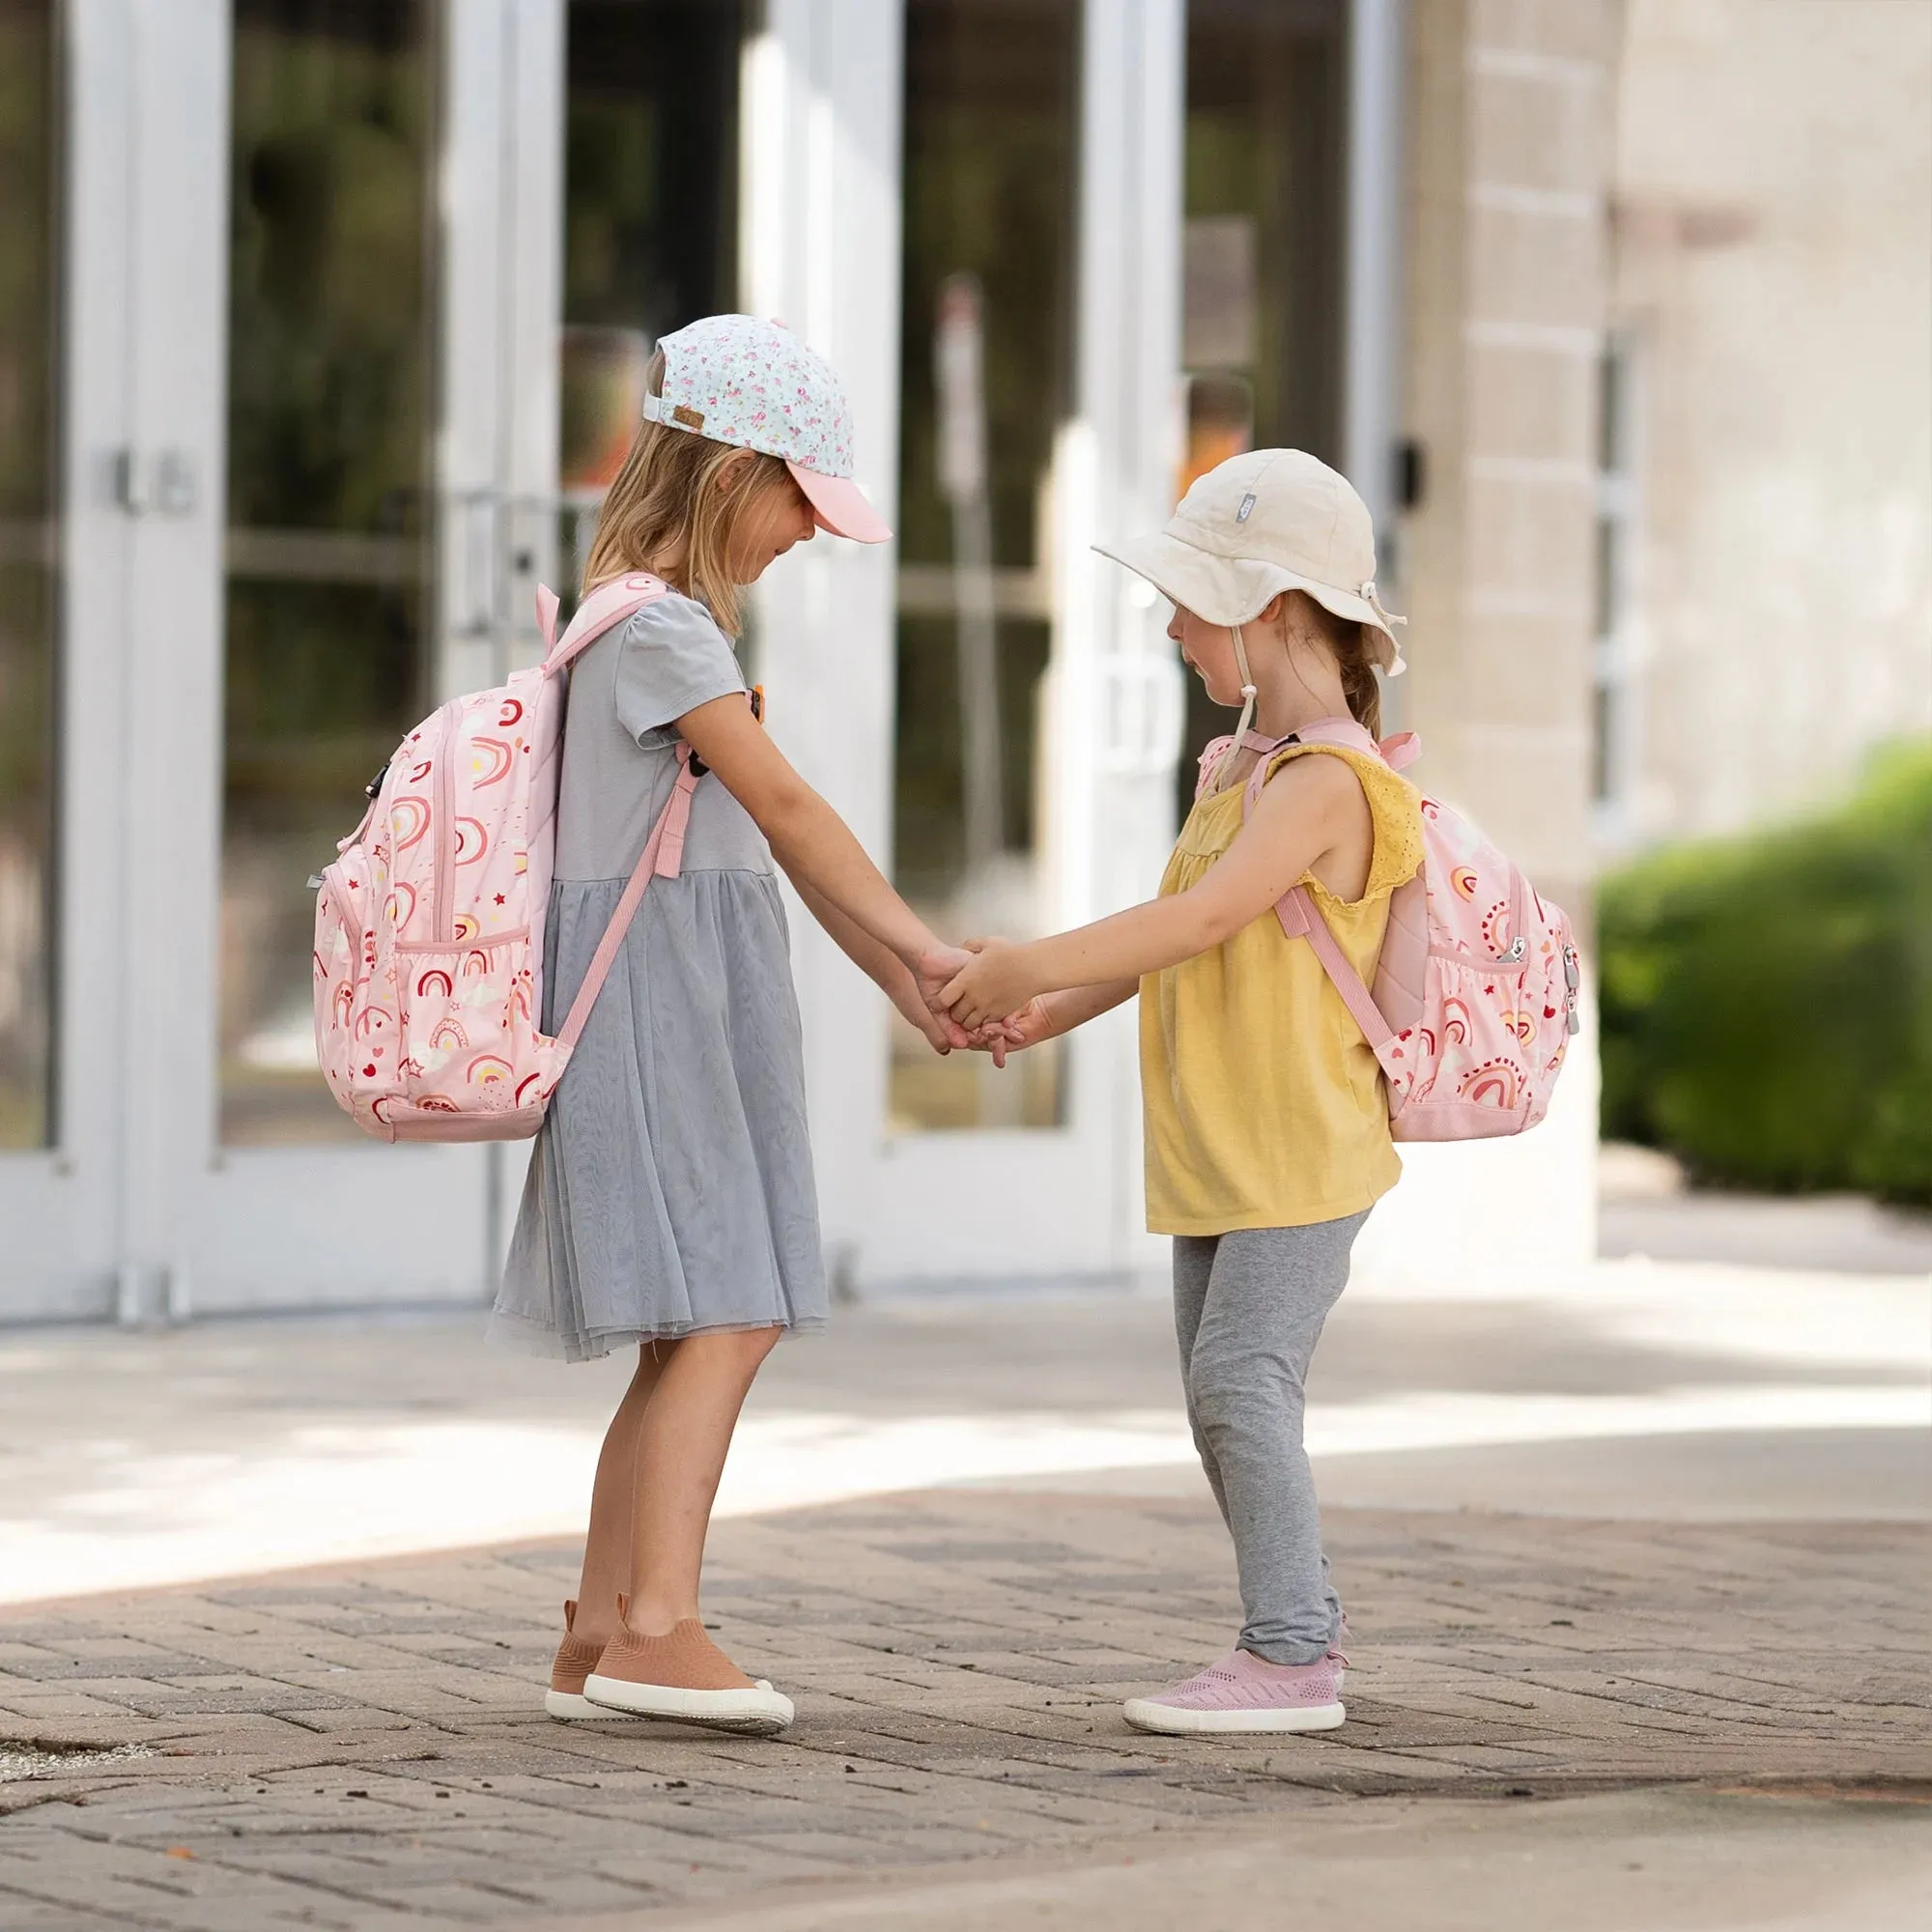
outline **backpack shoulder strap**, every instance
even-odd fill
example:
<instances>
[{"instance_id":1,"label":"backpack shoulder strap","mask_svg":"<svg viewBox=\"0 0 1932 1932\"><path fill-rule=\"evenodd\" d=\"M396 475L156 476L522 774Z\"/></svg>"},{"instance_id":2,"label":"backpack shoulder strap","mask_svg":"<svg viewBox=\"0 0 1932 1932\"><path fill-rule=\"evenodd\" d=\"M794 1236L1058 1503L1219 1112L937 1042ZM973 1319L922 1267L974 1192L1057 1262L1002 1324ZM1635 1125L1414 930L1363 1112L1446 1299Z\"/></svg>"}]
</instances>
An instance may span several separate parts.
<instances>
[{"instance_id":1,"label":"backpack shoulder strap","mask_svg":"<svg viewBox=\"0 0 1932 1932\"><path fill-rule=\"evenodd\" d=\"M536 596L537 613L545 646L544 672L550 676L561 670L609 629L627 620L636 611L668 593L668 585L646 572L633 572L600 585L582 600L560 640L554 633L559 609L558 598L546 586L540 586Z\"/></svg>"},{"instance_id":2,"label":"backpack shoulder strap","mask_svg":"<svg viewBox=\"0 0 1932 1932\"><path fill-rule=\"evenodd\" d=\"M1297 885L1277 903L1275 910L1287 937L1305 937L1340 997L1378 1057L1396 1033L1338 944L1306 886Z\"/></svg>"},{"instance_id":3,"label":"backpack shoulder strap","mask_svg":"<svg viewBox=\"0 0 1932 1932\"><path fill-rule=\"evenodd\" d=\"M680 740L675 748L679 771L669 798L655 824L627 886L612 913L557 1037L567 1052L575 1047L623 943L628 928L650 883L656 877L673 878L679 876L693 796L699 779L690 746Z\"/></svg>"}]
</instances>

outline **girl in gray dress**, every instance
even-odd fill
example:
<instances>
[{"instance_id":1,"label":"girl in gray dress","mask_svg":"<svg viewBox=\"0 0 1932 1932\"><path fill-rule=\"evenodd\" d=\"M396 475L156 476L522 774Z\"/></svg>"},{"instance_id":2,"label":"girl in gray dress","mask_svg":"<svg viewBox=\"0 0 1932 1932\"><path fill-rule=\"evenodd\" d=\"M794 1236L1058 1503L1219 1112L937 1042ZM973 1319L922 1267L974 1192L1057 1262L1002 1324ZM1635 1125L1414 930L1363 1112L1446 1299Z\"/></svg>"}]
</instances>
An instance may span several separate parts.
<instances>
[{"instance_id":1,"label":"girl in gray dress","mask_svg":"<svg viewBox=\"0 0 1932 1932\"><path fill-rule=\"evenodd\" d=\"M698 1618L698 1578L709 1515L739 1410L758 1367L781 1332L822 1323L827 1308L803 1089L802 1041L775 858L810 910L940 1051L977 1043L928 1004L967 955L942 946L893 891L835 811L797 775L764 733L732 650L740 588L818 526L866 542L890 534L851 480L849 414L831 369L783 327L743 317L712 317L664 339L653 363L643 424L604 505L584 586L646 570L673 587L587 648L571 670L554 878L546 934L546 1027L565 1013L677 775L680 740L702 762L678 877L652 879L555 1094L534 1151L497 1310L497 1326L573 1361L638 1345L638 1370L607 1434L595 1479L581 1586L566 1614L546 1708L559 1719L637 1713L768 1733L791 1721L790 1700L740 1671L709 1639Z\"/></svg>"}]
</instances>

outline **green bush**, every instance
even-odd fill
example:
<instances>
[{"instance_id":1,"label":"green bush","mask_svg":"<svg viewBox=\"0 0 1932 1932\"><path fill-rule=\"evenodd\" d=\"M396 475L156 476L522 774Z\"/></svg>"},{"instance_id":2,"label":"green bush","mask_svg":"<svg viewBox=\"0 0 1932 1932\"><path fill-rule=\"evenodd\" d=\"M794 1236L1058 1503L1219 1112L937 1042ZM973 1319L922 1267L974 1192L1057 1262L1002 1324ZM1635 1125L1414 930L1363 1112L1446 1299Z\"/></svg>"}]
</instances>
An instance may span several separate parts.
<instances>
[{"instance_id":1,"label":"green bush","mask_svg":"<svg viewBox=\"0 0 1932 1932\"><path fill-rule=\"evenodd\" d=\"M1861 791L1837 812L1770 834L1664 850L1602 882L1599 898L1605 1135L1668 1149L1703 1182L1781 1191L1858 1189L1898 1202L1932 1205L1932 743L1912 743L1880 757Z\"/></svg>"}]
</instances>

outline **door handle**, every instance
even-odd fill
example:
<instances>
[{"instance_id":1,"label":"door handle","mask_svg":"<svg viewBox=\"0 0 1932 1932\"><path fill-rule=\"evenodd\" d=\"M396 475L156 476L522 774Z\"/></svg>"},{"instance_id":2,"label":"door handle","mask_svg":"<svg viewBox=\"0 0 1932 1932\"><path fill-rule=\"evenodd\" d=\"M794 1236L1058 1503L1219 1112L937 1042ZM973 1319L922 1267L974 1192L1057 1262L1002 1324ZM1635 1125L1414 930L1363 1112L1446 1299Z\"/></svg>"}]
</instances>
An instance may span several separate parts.
<instances>
[{"instance_id":1,"label":"door handle","mask_svg":"<svg viewBox=\"0 0 1932 1932\"><path fill-rule=\"evenodd\" d=\"M112 460L112 493L115 503L129 516L157 515L173 518L192 517L200 506L200 470L191 453L177 446L147 452L128 446L115 450Z\"/></svg>"}]
</instances>

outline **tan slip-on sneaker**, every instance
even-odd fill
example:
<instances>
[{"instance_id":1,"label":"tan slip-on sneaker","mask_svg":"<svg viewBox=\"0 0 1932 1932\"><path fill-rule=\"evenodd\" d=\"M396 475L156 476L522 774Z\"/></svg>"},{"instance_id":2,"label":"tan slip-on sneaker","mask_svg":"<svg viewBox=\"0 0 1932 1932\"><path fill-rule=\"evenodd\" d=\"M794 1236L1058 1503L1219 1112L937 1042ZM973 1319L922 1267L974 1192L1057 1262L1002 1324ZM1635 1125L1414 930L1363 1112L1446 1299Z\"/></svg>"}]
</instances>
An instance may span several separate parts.
<instances>
[{"instance_id":1,"label":"tan slip-on sneaker","mask_svg":"<svg viewBox=\"0 0 1932 1932\"><path fill-rule=\"evenodd\" d=\"M563 1721L599 1720L608 1721L620 1718L622 1713L594 1704L583 1692L588 1674L595 1670L606 1646L574 1634L574 1621L578 1606L576 1600L565 1600L564 1610L566 1631L554 1656L550 1686L545 1696L545 1710L551 1718Z\"/></svg>"},{"instance_id":2,"label":"tan slip-on sneaker","mask_svg":"<svg viewBox=\"0 0 1932 1932\"><path fill-rule=\"evenodd\" d=\"M642 1635L622 1625L582 1685L588 1702L611 1712L680 1720L745 1735L772 1736L791 1725L795 1706L766 1680L749 1680L712 1641L697 1619L688 1617L664 1635Z\"/></svg>"}]
</instances>

